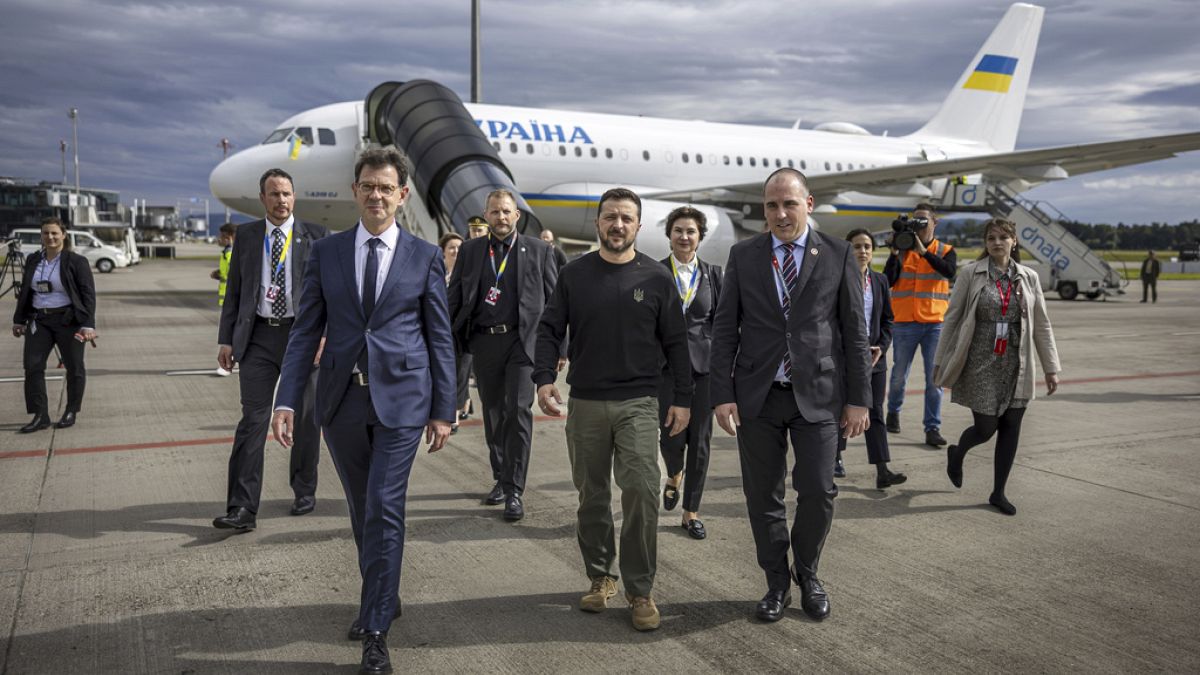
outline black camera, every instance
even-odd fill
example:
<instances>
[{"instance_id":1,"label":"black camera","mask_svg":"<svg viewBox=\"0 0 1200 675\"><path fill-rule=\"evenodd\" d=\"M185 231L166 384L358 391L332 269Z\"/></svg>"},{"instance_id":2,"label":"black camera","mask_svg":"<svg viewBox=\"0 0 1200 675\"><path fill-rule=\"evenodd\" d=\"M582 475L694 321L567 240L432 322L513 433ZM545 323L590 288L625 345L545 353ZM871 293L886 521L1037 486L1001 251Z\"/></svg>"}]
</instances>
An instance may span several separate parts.
<instances>
[{"instance_id":1,"label":"black camera","mask_svg":"<svg viewBox=\"0 0 1200 675\"><path fill-rule=\"evenodd\" d=\"M911 218L905 214L892 222L892 228L895 233L891 244L894 249L902 251L909 251L916 247L918 237L917 232L925 228L929 224L929 219L919 217Z\"/></svg>"}]
</instances>

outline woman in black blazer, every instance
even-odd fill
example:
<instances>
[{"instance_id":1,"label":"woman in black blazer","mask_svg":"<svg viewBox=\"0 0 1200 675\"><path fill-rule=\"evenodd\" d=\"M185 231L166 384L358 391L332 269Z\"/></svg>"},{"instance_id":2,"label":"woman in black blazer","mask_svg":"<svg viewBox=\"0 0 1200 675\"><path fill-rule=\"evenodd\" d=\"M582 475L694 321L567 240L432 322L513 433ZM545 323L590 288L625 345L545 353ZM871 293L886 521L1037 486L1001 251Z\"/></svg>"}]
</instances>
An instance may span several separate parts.
<instances>
[{"instance_id":1,"label":"woman in black blazer","mask_svg":"<svg viewBox=\"0 0 1200 675\"><path fill-rule=\"evenodd\" d=\"M41 231L42 249L27 258L12 328L14 337L25 337L24 354L24 390L27 412L34 415L33 421L20 429L20 433L31 433L51 426L45 380L46 360L56 345L66 370L67 403L63 415L55 426L62 429L72 426L80 409L86 382L84 363L84 344L95 340L95 288L91 269L86 258L70 251L64 225L57 217L42 220Z\"/></svg>"},{"instance_id":2,"label":"woman in black blazer","mask_svg":"<svg viewBox=\"0 0 1200 675\"><path fill-rule=\"evenodd\" d=\"M888 467L890 456L883 412L886 390L887 375L886 354L891 342L893 315L891 307L889 285L884 275L870 269L874 248L874 240L866 229L855 229L846 236L863 276L864 305L869 333L868 338L873 366L871 379L872 399L870 414L871 425L865 434L869 461L877 467L876 485L879 490L906 482L905 474L892 472ZM846 445L846 439L839 435L838 453L835 465L835 477L845 477L842 453Z\"/></svg>"},{"instance_id":3,"label":"woman in black blazer","mask_svg":"<svg viewBox=\"0 0 1200 675\"><path fill-rule=\"evenodd\" d=\"M660 452L667 468L668 476L663 491L663 505L666 510L674 510L683 491L682 527L695 539L704 539L707 534L698 512L708 467L713 413L709 388L709 358L711 347L713 322L723 277L722 267L699 260L696 250L707 232L705 215L696 209L684 206L674 209L667 217L665 230L671 244L672 255L662 261L671 272L683 303L695 389L692 400L690 421L686 431L675 436L660 433ZM665 418L673 396L673 379L665 369L659 396L660 419Z\"/></svg>"}]
</instances>

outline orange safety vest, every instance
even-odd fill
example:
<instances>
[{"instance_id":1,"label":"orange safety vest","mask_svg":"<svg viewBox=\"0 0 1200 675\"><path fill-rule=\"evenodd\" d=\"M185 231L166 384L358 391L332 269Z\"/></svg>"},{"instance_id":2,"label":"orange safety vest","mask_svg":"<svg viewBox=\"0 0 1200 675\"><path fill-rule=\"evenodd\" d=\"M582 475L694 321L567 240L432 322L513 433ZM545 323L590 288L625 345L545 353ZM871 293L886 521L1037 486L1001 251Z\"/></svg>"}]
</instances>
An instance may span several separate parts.
<instances>
[{"instance_id":1,"label":"orange safety vest","mask_svg":"<svg viewBox=\"0 0 1200 675\"><path fill-rule=\"evenodd\" d=\"M906 250L903 259L903 263L900 275L892 290L892 306L895 322L942 323L947 310L950 296L950 281L936 271L922 256ZM934 239L926 248L934 253L939 257L943 257L954 248L948 244L943 244Z\"/></svg>"}]
</instances>

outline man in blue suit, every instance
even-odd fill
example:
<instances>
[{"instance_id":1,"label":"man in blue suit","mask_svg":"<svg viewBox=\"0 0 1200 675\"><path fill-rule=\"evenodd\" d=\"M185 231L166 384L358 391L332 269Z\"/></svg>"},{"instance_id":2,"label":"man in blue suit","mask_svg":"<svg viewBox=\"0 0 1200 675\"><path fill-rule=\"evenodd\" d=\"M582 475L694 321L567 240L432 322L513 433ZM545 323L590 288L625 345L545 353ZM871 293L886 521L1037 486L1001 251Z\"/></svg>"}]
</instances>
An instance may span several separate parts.
<instances>
[{"instance_id":1,"label":"man in blue suit","mask_svg":"<svg viewBox=\"0 0 1200 675\"><path fill-rule=\"evenodd\" d=\"M455 413L455 358L445 290L444 260L438 247L408 234L396 223L395 214L408 195L406 157L392 147L365 151L356 163L353 190L362 217L355 227L318 241L311 251L296 322L289 339L276 401L273 431L284 446L292 444L293 412L301 403L305 381L323 332L327 340L320 359L316 393L318 418L348 501L362 579L360 610L349 637L363 640L361 673L392 673L385 636L399 608L398 590L405 537L405 505L409 476L423 432L432 452L439 450L448 438Z\"/></svg>"}]
</instances>

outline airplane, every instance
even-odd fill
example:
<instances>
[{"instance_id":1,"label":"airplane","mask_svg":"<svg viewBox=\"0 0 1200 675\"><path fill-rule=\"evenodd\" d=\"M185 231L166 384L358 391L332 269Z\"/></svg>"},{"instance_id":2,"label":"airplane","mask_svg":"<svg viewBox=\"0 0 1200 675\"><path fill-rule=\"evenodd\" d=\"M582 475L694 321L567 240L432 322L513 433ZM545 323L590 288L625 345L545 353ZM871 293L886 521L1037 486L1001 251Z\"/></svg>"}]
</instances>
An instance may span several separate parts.
<instances>
[{"instance_id":1,"label":"airplane","mask_svg":"<svg viewBox=\"0 0 1200 675\"><path fill-rule=\"evenodd\" d=\"M815 199L814 225L836 237L861 226L873 232L887 231L891 221L923 200L941 204L955 184L999 184L1012 193L1086 173L1173 157L1180 152L1200 149L1200 132L1019 151L1014 150L1044 12L1044 8L1020 2L1011 6L959 77L935 115L919 130L902 137L875 136L851 122L824 123L811 129L768 127L470 103L461 103L511 175L524 204L559 238L594 242L594 219L599 197L610 186L632 187L643 199L643 229L660 229L670 209L689 203L707 213L710 231L700 250L707 259L722 262L735 242L763 230L762 182L771 171L786 166L803 170ZM285 120L260 143L226 158L210 174L210 189L221 202L243 213L261 215L256 183L263 170L279 165L294 175L297 192L295 216L337 229L349 228L358 218L350 187L356 154L373 143L374 124L367 100L336 103L304 111ZM638 249L661 258L668 252L667 237L641 233ZM421 234L432 240L448 227L462 227L444 222Z\"/></svg>"}]
</instances>

